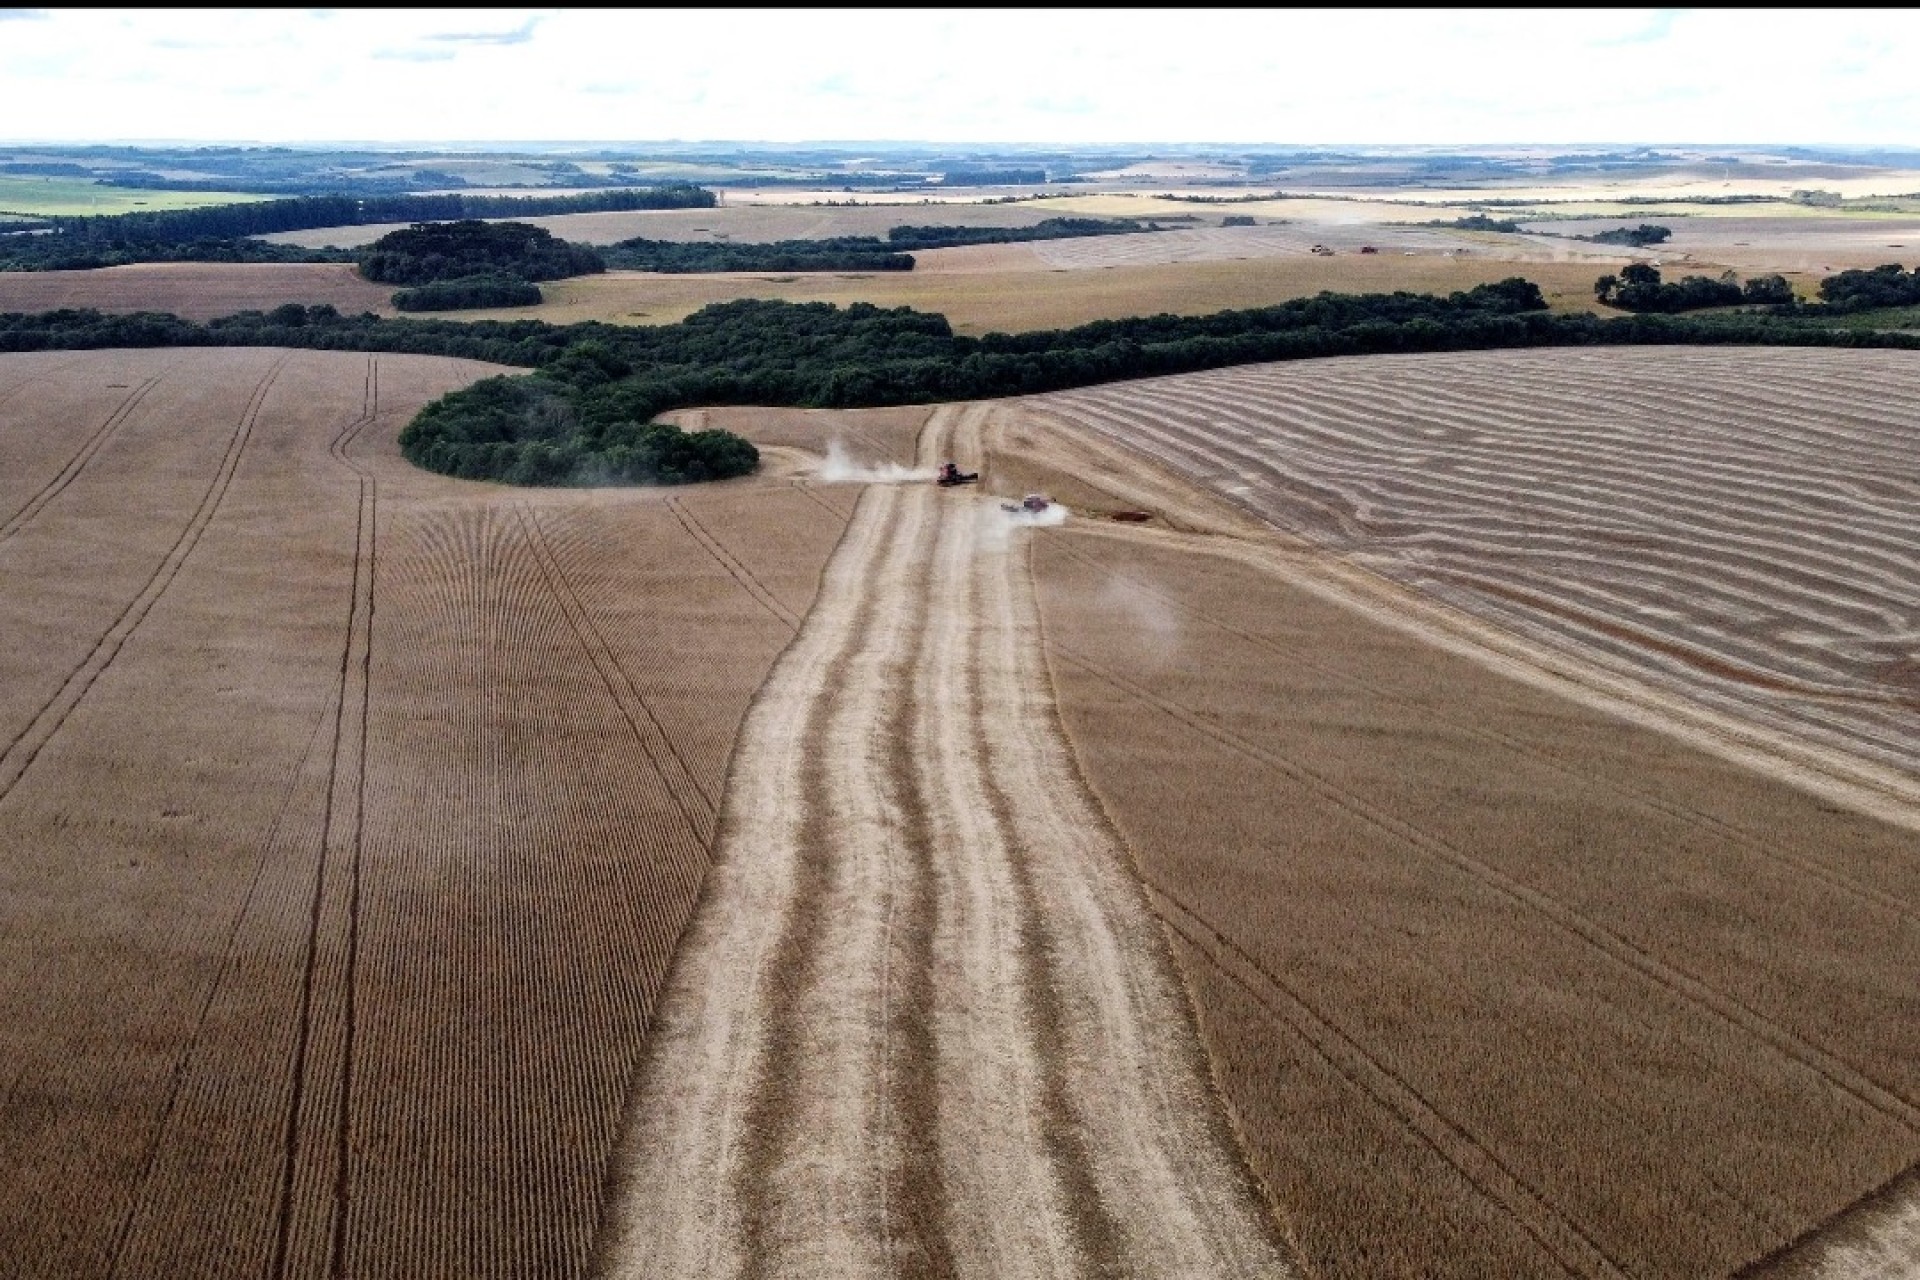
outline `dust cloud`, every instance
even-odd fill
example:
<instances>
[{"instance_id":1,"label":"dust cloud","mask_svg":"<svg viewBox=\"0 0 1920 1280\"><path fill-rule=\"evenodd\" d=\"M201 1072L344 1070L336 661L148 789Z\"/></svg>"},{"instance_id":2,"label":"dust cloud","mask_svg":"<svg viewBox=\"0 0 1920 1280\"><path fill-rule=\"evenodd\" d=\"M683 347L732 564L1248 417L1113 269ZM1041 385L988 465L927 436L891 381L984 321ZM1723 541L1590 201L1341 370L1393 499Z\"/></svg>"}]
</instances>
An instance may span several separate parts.
<instances>
[{"instance_id":1,"label":"dust cloud","mask_svg":"<svg viewBox=\"0 0 1920 1280\"><path fill-rule=\"evenodd\" d=\"M931 481L936 477L932 468L911 468L890 462L874 465L858 462L849 457L840 440L829 440L825 458L816 473L817 480L824 484L895 484Z\"/></svg>"}]
</instances>

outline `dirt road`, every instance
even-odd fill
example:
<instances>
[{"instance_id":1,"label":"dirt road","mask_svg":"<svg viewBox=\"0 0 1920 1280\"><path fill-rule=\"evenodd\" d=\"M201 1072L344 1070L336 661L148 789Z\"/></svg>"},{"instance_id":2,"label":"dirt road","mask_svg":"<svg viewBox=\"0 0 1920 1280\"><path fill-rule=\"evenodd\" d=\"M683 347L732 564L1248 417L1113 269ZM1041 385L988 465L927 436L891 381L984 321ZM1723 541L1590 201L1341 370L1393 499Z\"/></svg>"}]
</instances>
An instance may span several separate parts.
<instances>
[{"instance_id":1,"label":"dirt road","mask_svg":"<svg viewBox=\"0 0 1920 1280\"><path fill-rule=\"evenodd\" d=\"M922 485L867 488L806 623L750 713L730 781L719 857L652 1031L597 1247L597 1272L617 1276L929 1275L1226 1277L1287 1275L1276 1230L1244 1173L1211 1092L1179 981L1123 851L1079 779L1060 732L1040 649L1024 538L991 498ZM920 438L920 463L969 458L979 408L939 409Z\"/></svg>"}]
</instances>

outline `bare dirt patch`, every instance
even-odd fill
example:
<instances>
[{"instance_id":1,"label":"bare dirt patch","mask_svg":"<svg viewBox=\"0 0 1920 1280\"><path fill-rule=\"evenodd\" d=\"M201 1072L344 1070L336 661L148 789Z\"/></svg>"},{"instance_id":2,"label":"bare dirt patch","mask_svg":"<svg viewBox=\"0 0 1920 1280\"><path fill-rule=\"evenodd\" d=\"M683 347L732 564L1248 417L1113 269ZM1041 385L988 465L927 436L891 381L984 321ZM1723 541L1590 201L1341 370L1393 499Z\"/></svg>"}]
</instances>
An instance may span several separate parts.
<instances>
[{"instance_id":1,"label":"bare dirt patch","mask_svg":"<svg viewBox=\"0 0 1920 1280\"><path fill-rule=\"evenodd\" d=\"M1920 1167L1911 1169L1787 1247L1740 1272L1738 1280L1900 1280L1920 1270Z\"/></svg>"}]
</instances>

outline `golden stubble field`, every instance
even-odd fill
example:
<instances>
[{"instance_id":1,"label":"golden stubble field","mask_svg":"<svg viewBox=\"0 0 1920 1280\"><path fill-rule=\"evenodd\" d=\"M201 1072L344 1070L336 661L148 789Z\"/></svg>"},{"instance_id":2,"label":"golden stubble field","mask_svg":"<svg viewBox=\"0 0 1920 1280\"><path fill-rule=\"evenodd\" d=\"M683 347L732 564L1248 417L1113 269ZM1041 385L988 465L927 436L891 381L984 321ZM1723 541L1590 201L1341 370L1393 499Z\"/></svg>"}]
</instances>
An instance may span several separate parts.
<instances>
[{"instance_id":1,"label":"golden stubble field","mask_svg":"<svg viewBox=\"0 0 1920 1280\"><path fill-rule=\"evenodd\" d=\"M1459 192L1452 203L1425 203L1373 194L1204 203L1147 193L1101 192L998 204L972 197L897 203L861 200L754 203L736 191L721 208L562 215L527 219L564 237L598 245L637 235L676 241L757 241L882 234L902 223L1019 227L1053 217L1128 217L1162 222L1161 232L925 251L911 273L726 273L671 275L625 272L548 283L538 307L462 312L460 318L668 325L713 302L752 298L907 306L946 314L959 332L1023 331L1162 312L1188 314L1267 305L1320 292L1451 292L1519 273L1539 283L1555 311L1596 311L1592 281L1634 259L1660 258L1669 275L1786 272L1802 295L1812 297L1819 278L1835 270L1909 260L1920 251L1912 217L1783 206L1592 207L1548 201L1535 209L1495 211L1528 223L1527 235L1420 225L1475 211ZM107 311L170 310L196 320L291 302L329 303L344 311L391 314L390 293L337 264L152 264L101 271L0 274L0 312L93 306ZM1625 251L1568 237L1650 218L1672 228L1673 239L1652 251ZM399 227L395 224L281 233L264 238L290 244L359 246ZM1227 217L1253 218L1255 226L1223 226ZM1556 220L1585 211L1593 220Z\"/></svg>"},{"instance_id":2,"label":"golden stubble field","mask_svg":"<svg viewBox=\"0 0 1920 1280\"><path fill-rule=\"evenodd\" d=\"M391 288L365 280L348 264L206 263L148 263L81 271L0 272L0 312L32 313L69 308L91 308L110 313L146 311L170 312L200 322L244 310L269 310L284 303L331 304L346 315L369 311L392 316Z\"/></svg>"},{"instance_id":3,"label":"golden stubble field","mask_svg":"<svg viewBox=\"0 0 1920 1280\"><path fill-rule=\"evenodd\" d=\"M664 275L621 271L542 285L547 301L537 307L468 313L474 318L507 319L526 316L563 324L589 320L642 324L674 323L709 303L749 298L904 306L946 315L957 333L978 334L1063 327L1146 314L1204 314L1224 309L1266 306L1328 290L1351 292L1448 292L1521 274L1538 282L1558 311L1592 310L1592 279L1604 268L1586 264L1514 262L1488 257L1349 255L1330 259L1304 254L1056 269L1025 246L994 246L992 258L966 250L938 251L964 256L943 270L938 263L906 273L855 273Z\"/></svg>"},{"instance_id":4,"label":"golden stubble field","mask_svg":"<svg viewBox=\"0 0 1920 1280\"><path fill-rule=\"evenodd\" d=\"M1264 306L1326 290L1448 292L1521 274L1538 282L1557 311L1592 310L1592 280L1607 264L1517 261L1487 253L1317 257L1304 250L1237 258L1226 252L1181 261L1089 262L1055 267L1028 245L938 251L921 255L926 267L908 273L672 274L621 272L544 283L539 306L459 312L461 320L537 319L558 325L592 320L626 324L673 324L711 303L750 298L904 306L944 314L961 333L1014 332L1156 313L1202 314L1223 309ZM66 307L92 307L106 312L167 311L198 320L291 302L332 304L343 312L393 315L391 289L364 281L348 265L160 264L74 272L0 273L0 312L35 312Z\"/></svg>"},{"instance_id":5,"label":"golden stubble field","mask_svg":"<svg viewBox=\"0 0 1920 1280\"><path fill-rule=\"evenodd\" d=\"M775 480L676 492L532 492L448 481L408 467L392 438L421 403L495 369L441 358L235 350L22 355L0 358L0 902L0 1230L11 1276L519 1276L581 1273L638 1049L679 932L698 892L734 735L751 697L804 614L852 504Z\"/></svg>"}]
</instances>

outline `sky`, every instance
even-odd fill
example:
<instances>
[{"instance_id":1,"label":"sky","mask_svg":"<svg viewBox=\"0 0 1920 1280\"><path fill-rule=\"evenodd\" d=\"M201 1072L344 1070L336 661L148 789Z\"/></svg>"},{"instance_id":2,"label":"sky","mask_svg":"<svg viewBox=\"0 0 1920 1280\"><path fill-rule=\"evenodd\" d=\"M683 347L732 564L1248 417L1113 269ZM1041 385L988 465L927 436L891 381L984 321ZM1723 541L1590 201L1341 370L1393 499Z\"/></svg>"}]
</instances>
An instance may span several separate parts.
<instances>
[{"instance_id":1,"label":"sky","mask_svg":"<svg viewBox=\"0 0 1920 1280\"><path fill-rule=\"evenodd\" d=\"M451 142L856 141L1036 144L1785 144L1920 147L1920 12L1728 10L912 10L239 10L0 10L0 140L11 142Z\"/></svg>"}]
</instances>

